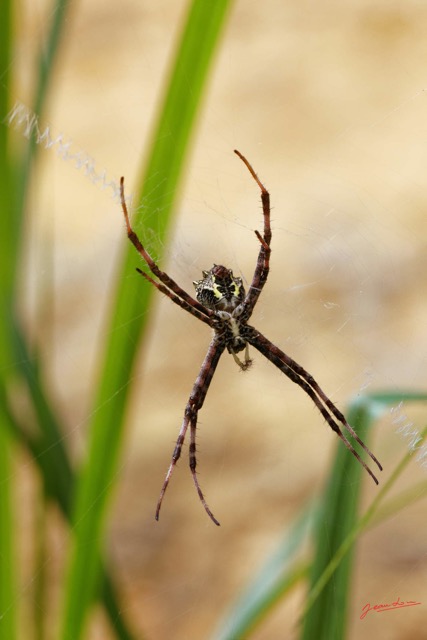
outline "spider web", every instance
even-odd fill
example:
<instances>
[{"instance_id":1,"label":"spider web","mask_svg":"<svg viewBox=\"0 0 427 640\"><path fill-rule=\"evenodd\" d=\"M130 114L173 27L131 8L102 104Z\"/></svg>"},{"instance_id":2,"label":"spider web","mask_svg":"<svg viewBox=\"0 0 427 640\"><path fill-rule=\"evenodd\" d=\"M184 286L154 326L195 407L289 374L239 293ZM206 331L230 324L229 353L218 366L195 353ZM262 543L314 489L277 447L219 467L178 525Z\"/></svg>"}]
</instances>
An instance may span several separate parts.
<instances>
[{"instance_id":1,"label":"spider web","mask_svg":"<svg viewBox=\"0 0 427 640\"><path fill-rule=\"evenodd\" d=\"M241 96L230 99L228 112L220 111L219 87L214 87L191 166L172 244L167 250L164 264L177 281L191 291L191 281L216 260L230 266L249 283L259 248L252 232L262 224L258 191L230 152L236 146L246 153L272 194L273 248L271 276L254 315L254 325L309 370L341 409L352 396L376 388L417 388L424 384L426 307L422 295L425 269L425 233L426 99L421 71L405 83L376 95L369 110L367 92L360 101L345 74L333 78L326 74L286 77L286 87L293 81L307 116L298 115L298 105L277 89L280 81L269 80L270 89L278 91L276 101L253 96L253 79L241 89L251 99L244 125L240 123ZM239 374L231 358L224 357L200 416L199 459L202 486L223 523L249 533L215 539L194 496L184 455L169 490L162 517L172 520L178 503L179 517L172 532L159 534L151 517L188 394L210 339L205 329L163 299L158 302L151 340L135 375L147 419L142 423L135 405L129 442L118 472L123 478L112 531L114 556L134 586L140 577L134 566L140 563L151 586L150 601L163 615L153 614L154 637L169 637L172 627L178 638L194 632L197 621L220 597L217 583L224 577L207 554L222 560L232 580L241 584L251 572L239 559L243 547L252 569L260 561L259 544L270 543L283 523L282 513L306 486L323 475L329 463L333 438L303 393L257 356L252 372ZM24 134L33 134L50 155L48 170L56 175L52 206L58 218L54 233L61 248L54 252L56 317L50 354L51 377L56 380L59 407L71 427L68 436L78 453L84 445L97 348L114 268L114 254L124 240L116 203L101 197L93 183L105 186L108 196L117 192L113 172L98 170L108 156L96 142L94 155L70 150L70 136L52 133L70 127L76 140L83 131L71 120L62 121L57 111L51 129L35 128L33 115L15 105L8 122ZM375 433L376 453L392 467L406 448L416 448L423 417L415 408L396 405ZM385 538L396 536L406 551L398 553L388 541L387 551L399 569L391 580L403 597L422 596L416 579L422 566L422 552L415 553L420 541L409 529L417 529L415 513L411 512L406 527L384 528ZM46 222L35 204L33 218L38 221L25 265L36 281L45 281ZM191 565L185 551L190 524L197 533ZM424 477L425 449L417 449L414 477ZM128 153L135 128L133 120L121 139ZM105 129L118 147L114 124L104 110ZM368 69L345 71L359 89L358 74L371 78ZM252 514L266 505L269 523L258 523ZM80 190L81 176L69 168L76 164L90 179ZM378 17L368 12L367 29L374 29ZM136 616L137 605L129 595L128 610ZM234 597L233 588L221 581L228 598ZM348 117L332 111L334 99ZM344 44L338 37L334 50L337 57ZM181 607L183 589L191 603ZM308 103L317 102L319 111L308 111ZM333 70L327 52L324 70ZM260 119L268 122L255 135ZM68 202L70 190L76 190L75 200ZM177 570L169 569L178 554ZM31 579L23 590L22 598L31 587ZM143 487L133 499L134 486ZM138 471L142 455L144 476ZM81 147L93 148L85 138ZM312 124L306 113L316 114ZM46 203L46 192L37 195Z\"/></svg>"}]
</instances>

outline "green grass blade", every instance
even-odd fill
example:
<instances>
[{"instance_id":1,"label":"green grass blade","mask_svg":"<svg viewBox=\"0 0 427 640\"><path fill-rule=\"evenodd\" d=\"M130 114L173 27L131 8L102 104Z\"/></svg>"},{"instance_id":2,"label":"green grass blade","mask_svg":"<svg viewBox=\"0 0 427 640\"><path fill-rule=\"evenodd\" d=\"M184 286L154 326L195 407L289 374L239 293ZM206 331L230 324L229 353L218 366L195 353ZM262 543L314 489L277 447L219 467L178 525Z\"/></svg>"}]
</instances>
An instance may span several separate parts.
<instances>
[{"instance_id":1,"label":"green grass blade","mask_svg":"<svg viewBox=\"0 0 427 640\"><path fill-rule=\"evenodd\" d=\"M427 482L424 480L412 486L395 496L383 505L374 516L370 523L370 527L373 527L396 515L398 513L403 509L410 506L419 500L427 496Z\"/></svg>"},{"instance_id":2,"label":"green grass blade","mask_svg":"<svg viewBox=\"0 0 427 640\"><path fill-rule=\"evenodd\" d=\"M129 390L128 385L137 350L147 319L147 312L151 291L141 283L136 291L135 280L126 277L138 262L134 250L128 249L118 289L100 385L94 401L95 413L91 427L88 459L83 469L78 489L74 522L75 540L70 559L64 614L60 638L77 640L82 634L84 622L98 585L100 548L106 513L107 498L113 482L123 430L122 426ZM151 226L155 225L155 256L164 240L166 229L171 216L172 206L187 155L192 131L205 85L210 64L230 2L225 0L195 0L191 6L178 49L160 117L154 132L140 200ZM123 233L123 243L127 242Z\"/></svg>"},{"instance_id":3,"label":"green grass blade","mask_svg":"<svg viewBox=\"0 0 427 640\"><path fill-rule=\"evenodd\" d=\"M386 494L388 493L410 461L411 457L410 450L402 459L380 491L370 507L355 525L342 542L340 546L332 556L330 561L314 585L307 599L305 610L305 614L317 603L323 592L345 557L349 552L364 529L368 527L372 520ZM427 436L427 426L420 434L420 438L423 439Z\"/></svg>"},{"instance_id":4,"label":"green grass blade","mask_svg":"<svg viewBox=\"0 0 427 640\"><path fill-rule=\"evenodd\" d=\"M306 633L308 638L344 638L351 571L351 558L348 554L360 534L366 527L374 525L400 510L410 502L420 499L427 493L427 483L423 482L409 489L380 508L382 501L411 458L411 452L407 453L386 482L381 487L371 506L361 519L357 519L358 487L353 487L350 498L351 503L342 506L340 484L354 484L347 474L353 472L349 465L348 452L338 443L337 456L325 494L321 515L316 509L317 537L318 554L310 569L307 563L292 558L292 539L302 531L301 527L309 513L304 511L275 552L269 558L261 571L212 637L216 640L236 640L240 638L249 638L280 601L287 596L292 587L307 577L311 577L312 588L308 596L302 618L305 625L302 631ZM426 402L427 394L420 392L397 393L393 392L377 392L361 398L353 403L349 411L350 419L360 434L368 432L373 423L388 407L397 405L401 402ZM359 469L363 479L363 471L356 462L354 471ZM337 521L341 527L335 536ZM340 606L344 607L342 616L338 611Z\"/></svg>"},{"instance_id":5,"label":"green grass blade","mask_svg":"<svg viewBox=\"0 0 427 640\"><path fill-rule=\"evenodd\" d=\"M4 124L0 128L0 237L2 241L0 288L1 292L0 323L0 346L1 360L0 373L2 390L13 390L15 381L21 377L24 361L20 359L14 348L17 343L16 337L19 332L14 311L19 295L17 282L24 211L25 195L27 191L34 144L29 141L17 172L10 146L10 131ZM2 412L0 423L0 555L2 559L0 573L0 637L12 640L16 636L14 608L14 576L19 573L13 565L14 554L12 540L14 536L11 510L10 487L12 476L9 459L9 445L10 433L17 433L18 429L8 405L8 397L2 392ZM11 72L14 68L10 54L13 31L11 13L11 2L4 0L0 10L0 66L2 70L2 81L0 85L0 113L3 119L11 108L8 91ZM54 57L56 44L49 53L43 76L43 81L38 83L39 88L43 83L43 91L39 93L38 107L41 108L46 91L50 62ZM57 11L53 11L58 24ZM57 30L57 42L59 37L59 30Z\"/></svg>"},{"instance_id":6,"label":"green grass blade","mask_svg":"<svg viewBox=\"0 0 427 640\"><path fill-rule=\"evenodd\" d=\"M328 564L333 554L354 526L357 518L363 468L349 456L348 450L339 443L334 465L327 485L314 534L316 550L311 572L310 581L313 586ZM307 640L314 638L336 640L344 638L344 632L347 614L349 584L353 560L353 556L349 552L313 606L303 620L303 630L301 638ZM367 428L366 413L363 407L349 410L348 419L362 439L366 441Z\"/></svg>"},{"instance_id":7,"label":"green grass blade","mask_svg":"<svg viewBox=\"0 0 427 640\"><path fill-rule=\"evenodd\" d=\"M12 326L12 313L11 308L15 278L15 258L12 244L16 235L13 226L13 194L11 184L11 175L8 144L8 129L4 126L0 126L0 234L2 248L0 278L0 382L3 396L6 383L14 368L14 359L9 340ZM3 411L0 415L0 556L1 560L0 573L0 637L14 640L17 636L16 590L15 577L17 573L14 542L15 534L11 490L12 467L11 463L12 445L9 434L9 418ZM3 0L0 11L0 67L3 71L0 86L0 112L6 113L9 105L9 96L11 57L11 33L12 27L11 4L9 0Z\"/></svg>"},{"instance_id":8,"label":"green grass blade","mask_svg":"<svg viewBox=\"0 0 427 640\"><path fill-rule=\"evenodd\" d=\"M59 47L60 47L67 16L67 12L71 3L70 0L56 0L51 10L50 15L52 19L48 31L48 35L39 57L37 78L38 78L37 86L33 102L33 112L39 116L42 115L48 94L53 75L54 67L57 63Z\"/></svg>"},{"instance_id":9,"label":"green grass blade","mask_svg":"<svg viewBox=\"0 0 427 640\"><path fill-rule=\"evenodd\" d=\"M37 69L35 73L37 80L33 100L32 111L40 119L43 115L53 77L54 68L57 62L58 54L69 8L70 0L56 0L50 14L52 18L47 34L47 38L40 52ZM32 170L34 169L38 147L34 138L30 136L19 167L17 196L19 200L17 208L17 212L22 220Z\"/></svg>"},{"instance_id":10,"label":"green grass blade","mask_svg":"<svg viewBox=\"0 0 427 640\"><path fill-rule=\"evenodd\" d=\"M64 441L62 437L60 424L48 401L35 357L31 358L26 349L26 343L18 330L16 334L16 346L14 351L20 362L25 363L21 368L31 396L40 433L35 435L34 430L19 424L8 411L7 403L4 398L4 413L9 416L10 428L11 433L29 449L42 477L46 497L55 500L67 520L71 522L73 498L76 483L74 470L71 465ZM115 630L117 637L123 640L131 640L132 636L125 623L118 604L114 586L111 579L106 570L102 568L101 589L101 596L112 626Z\"/></svg>"},{"instance_id":11,"label":"green grass blade","mask_svg":"<svg viewBox=\"0 0 427 640\"><path fill-rule=\"evenodd\" d=\"M343 458L347 451L338 451L337 460L328 487L324 504L324 515L320 517L316 540L317 549L311 577L311 589L308 596L302 618L303 622L302 639L309 640L314 637L321 639L341 640L345 635L352 564L352 551L357 538L372 519L383 499L409 462L411 455L410 450L403 458L390 477L382 486L372 504L362 518L357 519L357 510L360 479L355 481L353 474L358 473L359 477L363 471L360 465L349 465ZM422 393L377 393L357 400L349 410L349 420L363 440L374 419L387 407L403 401L427 401L427 395ZM424 438L427 428L419 437Z\"/></svg>"},{"instance_id":12,"label":"green grass blade","mask_svg":"<svg viewBox=\"0 0 427 640\"><path fill-rule=\"evenodd\" d=\"M68 455L63 442L61 426L52 409L49 397L40 378L36 358L29 353L25 337L14 314L15 299L20 295L15 286L18 272L22 225L27 191L38 148L34 139L30 138L14 173L3 152L6 148L6 137L9 131L5 126L0 128L0 145L2 150L0 172L0 196L2 214L0 231L2 239L8 237L8 242L2 245L2 303L1 321L3 329L1 343L2 365L8 354L9 367L1 367L4 389L9 385L9 378L22 378L27 385L37 418L40 431L39 437L30 437L31 429L26 429L17 423L7 405L7 398L3 396L4 415L8 417L9 429L31 452L43 479L46 495L55 499L66 517L70 518L75 482ZM39 58L38 69L35 74L37 79L32 111L41 117L45 107L60 46L70 0L57 0L51 11L52 20ZM112 625L118 637L128 640L132 637L124 623L118 607L113 585L108 575L104 572L102 582L102 597ZM0 92L6 87L7 73L12 66L3 61L8 39L4 30L9 27L8 13L9 3L4 3L1 8L0 41L3 74ZM1 96L0 112L5 115L10 107L2 91ZM6 536L7 529L5 516L3 516L1 531ZM1 488L6 491L7 485L4 481ZM6 633L0 637L14 637ZM10 200L5 203L6 196Z\"/></svg>"},{"instance_id":13,"label":"green grass blade","mask_svg":"<svg viewBox=\"0 0 427 640\"><path fill-rule=\"evenodd\" d=\"M62 434L60 423L51 407L46 395L41 377L37 358L28 353L26 342L16 322L14 338L14 352L20 364L20 372L27 386L37 420L38 434L31 436L31 442L26 436L23 428L16 424L16 433L24 436L24 443L30 447L35 462L39 468L44 484L44 488L46 495L57 500L61 509L66 516L70 519L73 497L74 479L72 469ZM28 433L35 433L34 425L32 430L27 430Z\"/></svg>"},{"instance_id":14,"label":"green grass blade","mask_svg":"<svg viewBox=\"0 0 427 640\"><path fill-rule=\"evenodd\" d=\"M3 415L0 419L0 550L1 563L0 574L0 637L12 640L17 637L16 622L17 617L16 606L15 576L17 571L16 562L14 540L15 531L13 515L10 478L12 478L11 454L12 448L7 426Z\"/></svg>"},{"instance_id":15,"label":"green grass blade","mask_svg":"<svg viewBox=\"0 0 427 640\"><path fill-rule=\"evenodd\" d=\"M317 510L311 505L303 510L296 520L287 530L277 549L268 558L261 570L212 636L212 640L233 640L248 638L272 610L277 603L284 598L297 583L307 575L307 562L296 561L296 555L306 538L307 533L311 526Z\"/></svg>"}]
</instances>

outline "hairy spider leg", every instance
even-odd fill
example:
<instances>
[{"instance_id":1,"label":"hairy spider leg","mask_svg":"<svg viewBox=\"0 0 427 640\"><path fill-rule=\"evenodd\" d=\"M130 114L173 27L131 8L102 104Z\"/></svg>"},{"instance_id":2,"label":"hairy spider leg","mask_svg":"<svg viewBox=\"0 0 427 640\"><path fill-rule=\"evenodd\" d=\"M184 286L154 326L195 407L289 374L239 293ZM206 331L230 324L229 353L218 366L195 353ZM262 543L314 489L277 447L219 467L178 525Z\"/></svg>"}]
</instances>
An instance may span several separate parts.
<instances>
[{"instance_id":1,"label":"hairy spider leg","mask_svg":"<svg viewBox=\"0 0 427 640\"><path fill-rule=\"evenodd\" d=\"M254 274L251 284L243 304L248 318L250 317L262 290L267 280L270 266L270 258L271 250L270 246L272 235L270 220L270 194L258 177L249 161L238 150L234 150L235 154L242 160L248 169L261 191L261 197L263 212L264 225L263 236L257 231L254 232L261 244Z\"/></svg>"},{"instance_id":2,"label":"hairy spider leg","mask_svg":"<svg viewBox=\"0 0 427 640\"><path fill-rule=\"evenodd\" d=\"M205 307L192 297L183 289L169 276L159 268L157 264L146 250L136 233L131 226L124 193L124 176L120 180L120 195L121 203L126 225L128 237L151 271L165 286L176 294L180 298L187 302L189 306L194 308L206 316L213 317L214 313ZM177 300L172 296L169 296L176 304Z\"/></svg>"},{"instance_id":3,"label":"hairy spider leg","mask_svg":"<svg viewBox=\"0 0 427 640\"><path fill-rule=\"evenodd\" d=\"M210 318L191 306L190 304L180 298L166 287L152 278L145 272L138 268L135 270L162 293L171 299L175 303L183 309L189 312L189 313L210 326L212 325Z\"/></svg>"},{"instance_id":4,"label":"hairy spider leg","mask_svg":"<svg viewBox=\"0 0 427 640\"><path fill-rule=\"evenodd\" d=\"M371 470L361 458L342 432L334 418L342 424L349 432L377 465L380 470L383 468L377 459L359 437L352 427L350 426L343 415L321 389L318 384L310 374L302 367L270 341L256 330L253 330L253 334L249 333L247 338L249 342L289 378L303 389L313 401L330 427L341 439L349 450L369 474L378 486L378 480Z\"/></svg>"},{"instance_id":5,"label":"hairy spider leg","mask_svg":"<svg viewBox=\"0 0 427 640\"><path fill-rule=\"evenodd\" d=\"M190 425L191 438L189 450L189 463L190 469L195 486L200 499L208 515L215 524L219 526L220 524L213 515L207 504L199 484L196 473L196 444L195 442L198 411L202 408L208 389L225 346L218 342L215 336L210 345L198 376L194 385L188 402L186 407L183 421L173 453L171 462L163 484L157 506L155 518L158 520L162 502L175 466L180 457L182 448L188 427Z\"/></svg>"}]
</instances>

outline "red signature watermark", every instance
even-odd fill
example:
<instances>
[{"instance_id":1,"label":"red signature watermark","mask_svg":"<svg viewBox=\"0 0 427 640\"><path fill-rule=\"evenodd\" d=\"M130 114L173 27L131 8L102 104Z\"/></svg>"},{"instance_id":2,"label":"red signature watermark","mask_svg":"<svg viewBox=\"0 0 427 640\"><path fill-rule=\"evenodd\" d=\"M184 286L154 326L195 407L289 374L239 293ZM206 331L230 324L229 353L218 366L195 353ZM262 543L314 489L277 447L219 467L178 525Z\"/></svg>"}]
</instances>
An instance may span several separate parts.
<instances>
[{"instance_id":1,"label":"red signature watermark","mask_svg":"<svg viewBox=\"0 0 427 640\"><path fill-rule=\"evenodd\" d=\"M359 619L364 619L369 612L372 611L378 612L394 610L395 609L400 609L406 607L414 606L422 604L421 602L409 600L410 601L402 601L399 596L396 601L389 603L374 604L372 607L370 603L368 603L362 608L362 612Z\"/></svg>"}]
</instances>

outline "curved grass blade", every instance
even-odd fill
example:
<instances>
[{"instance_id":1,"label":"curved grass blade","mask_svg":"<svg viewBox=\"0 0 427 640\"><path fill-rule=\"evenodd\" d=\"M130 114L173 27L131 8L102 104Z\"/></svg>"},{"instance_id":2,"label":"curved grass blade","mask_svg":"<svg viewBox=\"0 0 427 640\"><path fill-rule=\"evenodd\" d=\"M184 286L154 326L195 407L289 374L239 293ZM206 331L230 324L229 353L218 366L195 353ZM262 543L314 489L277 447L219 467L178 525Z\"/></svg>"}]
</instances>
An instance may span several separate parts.
<instances>
[{"instance_id":1,"label":"curved grass blade","mask_svg":"<svg viewBox=\"0 0 427 640\"><path fill-rule=\"evenodd\" d=\"M17 637L16 584L15 580L16 572L16 566L14 514L12 503L11 478L13 477L11 459L14 444L11 440L5 414L1 412L0 421L0 547L0 552L2 560L0 574L0 637L13 640Z\"/></svg>"},{"instance_id":2,"label":"curved grass blade","mask_svg":"<svg viewBox=\"0 0 427 640\"><path fill-rule=\"evenodd\" d=\"M237 640L241 638L248 638L274 608L290 591L297 584L307 575L308 563L300 560L296 560L296 555L306 538L308 532L311 528L318 509L313 505L309 505L300 514L296 520L286 531L284 536L277 549L269 556L267 561L252 582L246 589L239 600L227 615L217 630L212 634L212 640Z\"/></svg>"},{"instance_id":3,"label":"curved grass blade","mask_svg":"<svg viewBox=\"0 0 427 640\"><path fill-rule=\"evenodd\" d=\"M26 342L18 331L15 336L17 344L14 352L22 363L21 370L27 384L33 404L39 432L35 435L34 424L32 429L18 423L17 419L8 413L7 405L5 401L5 413L9 416L11 433L16 437L27 447L39 469L43 482L46 499L53 499L59 507L67 521L71 524L72 514L72 508L76 483L75 473L64 445L60 423L49 402L45 393L39 370L38 363L34 356L31 358L26 349ZM120 610L114 584L105 567L101 569L101 597L112 627L120 640L130 640L133 636L127 627Z\"/></svg>"},{"instance_id":4,"label":"curved grass blade","mask_svg":"<svg viewBox=\"0 0 427 640\"><path fill-rule=\"evenodd\" d=\"M99 387L94 400L94 418L90 428L89 452L79 481L74 519L75 540L70 557L65 606L60 638L67 640L71 637L75 640L81 637L84 623L98 585L100 549L108 499L114 479L123 430L123 418L129 393L129 381L137 353L137 348L148 319L147 311L152 291L127 276L136 265L134 250L128 248L120 278L111 320L111 326ZM193 0L181 38L158 122L154 131L140 199L143 212L155 227L156 252L164 241L166 228L170 221L172 206L182 175L192 132L207 79L209 69L230 2L226 0ZM126 244L124 232L121 241Z\"/></svg>"},{"instance_id":5,"label":"curved grass blade","mask_svg":"<svg viewBox=\"0 0 427 640\"><path fill-rule=\"evenodd\" d=\"M17 284L20 262L20 250L25 204L31 175L35 165L37 146L31 136L17 163L12 160L13 155L10 151L10 129L3 125L0 129L0 237L8 241L2 242L0 335L1 352L0 382L3 390L14 389L14 383L18 380L27 386L40 431L38 436L29 436L34 430L23 428L16 419L9 405L9 399L5 392L1 394L2 422L2 434L7 425L10 434L28 448L40 470L47 496L55 499L64 513L69 519L74 485L74 478L68 456L62 440L62 430L59 422L53 411L50 399L39 376L37 358L29 353L28 345L15 313L16 303L20 294ZM62 38L63 29L68 12L69 0L57 0L52 7L50 24L35 74L36 84L32 110L40 117L44 111ZM10 41L13 35L10 16L11 2L7 0L1 5L0 36L0 56L3 81L0 85L0 112L4 117L9 110L9 77L13 66L10 59ZM123 639L131 638L120 615L112 582L105 573L102 590L105 607L118 636ZM2 514L0 532L0 546L5 543L8 530L5 496L9 478L14 477L4 468L0 491ZM12 628L6 630L5 625L12 617L8 614L0 617L0 637L13 639ZM0 594L6 595L6 566L5 562L0 576L3 581ZM4 439L1 449L3 456L2 462L6 465L8 448ZM1 557L13 558L13 551L5 552L0 547ZM0 612L6 611L0 596Z\"/></svg>"},{"instance_id":6,"label":"curved grass blade","mask_svg":"<svg viewBox=\"0 0 427 640\"><path fill-rule=\"evenodd\" d=\"M338 447L334 465L322 500L322 504L314 533L315 554L311 569L310 584L314 585L337 548L353 527L357 519L362 477L362 467L349 459L347 451L342 447ZM301 639L308 640L315 638L332 640L346 637L342 634L345 627L348 602L348 591L353 562L353 556L349 552L329 583L311 609L309 614L304 616ZM349 422L365 442L368 429L365 407L351 408L348 414Z\"/></svg>"},{"instance_id":7,"label":"curved grass blade","mask_svg":"<svg viewBox=\"0 0 427 640\"><path fill-rule=\"evenodd\" d=\"M288 595L292 587L314 573L314 563L311 570L307 562L294 560L290 551L297 552L297 545L291 549L290 540L301 530L300 526L310 514L305 510L299 517L277 550L269 557L261 571L212 637L212 640L235 640L251 637L280 601ZM404 506L421 498L427 493L427 483L423 482L393 499L381 509L379 505L411 458L408 452L392 474L391 478L382 486L370 509L359 521L351 517L354 522L352 530L347 526L347 543L336 549L337 553L330 552L319 558L317 568L318 577L308 597L302 618L306 625L311 609L324 592L332 575L334 580L335 593L341 589L343 594L342 602L346 610L351 574L351 561L344 569L341 576L337 577L341 562L364 528L372 526L394 514ZM354 420L367 421L361 430L369 430L373 422L389 407L404 401L415 402L427 400L427 394L420 392L397 393L393 392L378 392L360 398L352 404L349 414L359 433L361 428ZM332 611L324 609L317 619L314 615L312 625L306 633L313 632L313 637L336 638L345 638L346 611L340 619L336 619L337 611L335 607ZM327 534L328 544L321 538L321 555L332 538L328 533L343 516L339 499L330 497L330 491L326 492L321 517L318 508L312 517L323 534ZM336 495L335 484L340 478L342 483L351 484L346 467L348 452L338 445L337 456L341 459L335 463L327 489L331 489ZM325 508L334 504L338 510L331 509L330 522L325 528ZM321 607L329 606L331 597L329 593L329 600L322 603ZM353 503L357 501L353 488ZM329 615L331 620L322 622ZM356 504L352 510L357 514Z\"/></svg>"},{"instance_id":8,"label":"curved grass blade","mask_svg":"<svg viewBox=\"0 0 427 640\"><path fill-rule=\"evenodd\" d=\"M353 550L357 538L373 517L385 496L410 460L411 452L407 453L388 479L382 486L367 512L359 519L357 514L360 489L360 480L361 470L345 461L339 451L324 500L323 512L320 516L316 537L316 554L312 569L311 586L302 617L303 625L301 639L309 640L314 637L321 639L340 639L345 637L348 609ZM419 393L376 393L353 402L349 412L350 421L363 439L377 416L389 406L404 401L427 401L427 394ZM419 436L424 438L427 429Z\"/></svg>"},{"instance_id":9,"label":"curved grass blade","mask_svg":"<svg viewBox=\"0 0 427 640\"><path fill-rule=\"evenodd\" d=\"M59 49L62 41L62 36L71 0L56 0L50 14L52 18L45 43L39 54L38 67L36 74L37 82L33 102L32 110L40 119L44 112L50 87L52 82L54 68L57 62ZM22 222L31 173L34 168L38 147L33 137L30 137L21 161L17 178L18 179L17 196L19 201L17 205L17 212ZM20 228L20 223L16 219L16 223Z\"/></svg>"},{"instance_id":10,"label":"curved grass blade","mask_svg":"<svg viewBox=\"0 0 427 640\"><path fill-rule=\"evenodd\" d=\"M0 236L2 243L0 278L0 377L1 390L0 409L4 399L7 379L14 366L14 356L10 344L10 333L13 327L12 314L12 307L15 279L15 255L13 249L18 233L13 226L13 214L14 208L12 184L12 175L9 151L9 130L4 126L0 126ZM12 496L12 465L11 461L13 446L9 431L9 419L5 412L1 411L0 416L0 557L2 561L0 573L0 637L14 640L17 636L16 588L15 577L17 573L14 541L16 537ZM0 113L7 113L11 80L10 73L12 57L12 5L10 0L3 0L0 11L0 67L2 71L0 86Z\"/></svg>"}]
</instances>

